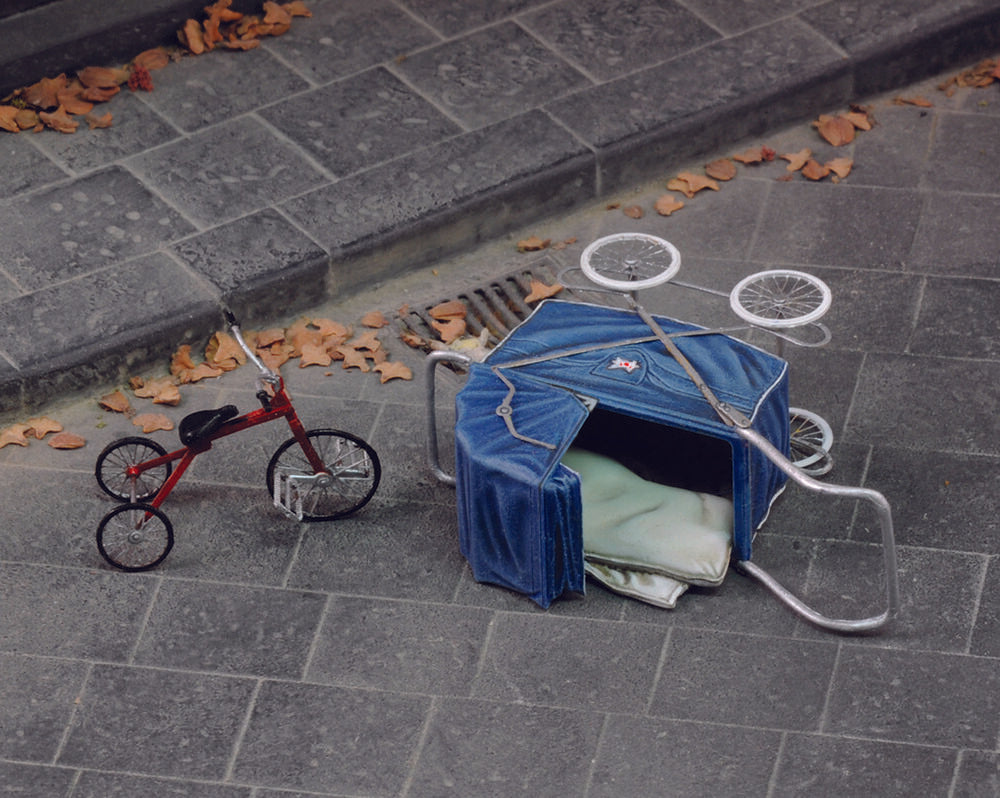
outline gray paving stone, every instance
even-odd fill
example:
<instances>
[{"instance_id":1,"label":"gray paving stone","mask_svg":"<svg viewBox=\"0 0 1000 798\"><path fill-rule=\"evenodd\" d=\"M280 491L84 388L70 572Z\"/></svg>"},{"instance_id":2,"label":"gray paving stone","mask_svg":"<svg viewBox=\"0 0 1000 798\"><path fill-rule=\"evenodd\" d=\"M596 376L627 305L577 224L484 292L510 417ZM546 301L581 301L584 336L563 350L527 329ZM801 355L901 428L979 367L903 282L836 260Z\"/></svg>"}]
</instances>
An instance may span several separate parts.
<instances>
[{"instance_id":1,"label":"gray paving stone","mask_svg":"<svg viewBox=\"0 0 1000 798\"><path fill-rule=\"evenodd\" d=\"M598 621L518 614L503 614L496 619L473 690L473 697L604 711L641 712L649 698L663 645L664 631L655 627ZM615 672L615 679L606 678L609 671Z\"/></svg>"},{"instance_id":2,"label":"gray paving stone","mask_svg":"<svg viewBox=\"0 0 1000 798\"><path fill-rule=\"evenodd\" d=\"M460 577L463 561L456 545L457 535L453 508L433 504L401 505L385 502L377 495L363 511L352 517L328 524L311 525L306 529L298 555L288 579L288 585L305 589L378 597L447 602L454 593Z\"/></svg>"},{"instance_id":3,"label":"gray paving stone","mask_svg":"<svg viewBox=\"0 0 1000 798\"><path fill-rule=\"evenodd\" d=\"M1000 356L1000 281L981 279L942 279L928 278L920 306L920 311L909 346L912 353L962 358L983 358L997 360Z\"/></svg>"},{"instance_id":4,"label":"gray paving stone","mask_svg":"<svg viewBox=\"0 0 1000 798\"><path fill-rule=\"evenodd\" d=\"M952 751L934 747L878 743L819 735L789 734L782 749L773 792L774 796L786 796L840 794L894 796L901 798L915 794L940 795L948 794L954 769L955 755Z\"/></svg>"},{"instance_id":5,"label":"gray paving stone","mask_svg":"<svg viewBox=\"0 0 1000 798\"><path fill-rule=\"evenodd\" d=\"M997 163L1000 156L1000 146L990 132L996 121L987 116L964 114L941 114L928 158L935 165L925 176L928 186L938 190L997 194Z\"/></svg>"},{"instance_id":6,"label":"gray paving stone","mask_svg":"<svg viewBox=\"0 0 1000 798\"><path fill-rule=\"evenodd\" d=\"M915 191L901 190L888 194L869 187L858 187L848 184L809 184L795 181L773 192L752 251L752 257L790 264L895 270L900 270L914 238L920 213L920 197ZM783 223L793 211L799 221L794 227Z\"/></svg>"},{"instance_id":7,"label":"gray paving stone","mask_svg":"<svg viewBox=\"0 0 1000 798\"><path fill-rule=\"evenodd\" d=\"M245 325L261 320L271 321L276 315L313 304L324 288L329 259L325 251L273 209L265 209L178 242L172 248L178 257L215 286L221 298Z\"/></svg>"},{"instance_id":8,"label":"gray paving stone","mask_svg":"<svg viewBox=\"0 0 1000 798\"><path fill-rule=\"evenodd\" d=\"M435 706L408 794L416 796L492 796L496 798L517 794L553 798L557 796L584 794L587 777L597 745L602 718L600 714L548 707L521 706L447 698Z\"/></svg>"},{"instance_id":9,"label":"gray paving stone","mask_svg":"<svg viewBox=\"0 0 1000 798\"><path fill-rule=\"evenodd\" d=\"M185 778L222 779L254 691L254 680L141 668L99 664L94 666L73 719L68 737L58 757L58 764L75 767L86 765L97 770L128 771L136 775L168 776Z\"/></svg>"},{"instance_id":10,"label":"gray paving stone","mask_svg":"<svg viewBox=\"0 0 1000 798\"><path fill-rule=\"evenodd\" d=\"M464 607L338 596L332 599L318 634L307 677L311 681L342 686L382 690L393 690L405 685L407 691L431 695L468 696L486 638L492 612Z\"/></svg>"},{"instance_id":11,"label":"gray paving stone","mask_svg":"<svg viewBox=\"0 0 1000 798\"><path fill-rule=\"evenodd\" d=\"M1000 657L1000 564L994 556L990 561L977 610L970 649L973 654L991 657Z\"/></svg>"},{"instance_id":12,"label":"gray paving stone","mask_svg":"<svg viewBox=\"0 0 1000 798\"><path fill-rule=\"evenodd\" d=\"M134 656L135 663L141 665L291 679L302 678L306 661L327 598L321 594L240 586L210 585L170 581L161 586Z\"/></svg>"},{"instance_id":13,"label":"gray paving stone","mask_svg":"<svg viewBox=\"0 0 1000 798\"><path fill-rule=\"evenodd\" d=\"M1000 249L1000 231L992 222L994 215L1000 212L1000 197L989 195L934 191L926 200L926 204L907 264L909 269L943 276L992 277L997 273L997 253Z\"/></svg>"},{"instance_id":14,"label":"gray paving stone","mask_svg":"<svg viewBox=\"0 0 1000 798\"><path fill-rule=\"evenodd\" d=\"M960 756L960 762L953 795L957 798L987 798L998 793L1000 789L1000 755L971 751L963 751Z\"/></svg>"},{"instance_id":15,"label":"gray paving stone","mask_svg":"<svg viewBox=\"0 0 1000 798\"><path fill-rule=\"evenodd\" d=\"M176 779L161 779L122 774L106 773L84 770L75 786L72 794L74 798L126 798L137 795L156 795L180 798L249 798L252 794L251 788L208 783L204 781L184 781Z\"/></svg>"},{"instance_id":16,"label":"gray paving stone","mask_svg":"<svg viewBox=\"0 0 1000 798\"><path fill-rule=\"evenodd\" d=\"M118 265L0 304L0 329L4 334L6 350L21 368L30 368L56 353L69 360L71 353L95 353L107 349L107 342L119 336L133 339L137 347L148 344L153 330L166 334L166 325L179 332L198 324L207 313L212 299L210 292L181 266L160 252L146 257ZM60 362L51 359L44 363L49 370L57 372ZM66 307L74 307L75 313L67 314Z\"/></svg>"},{"instance_id":17,"label":"gray paving stone","mask_svg":"<svg viewBox=\"0 0 1000 798\"><path fill-rule=\"evenodd\" d=\"M29 197L0 216L0 257L6 270L27 291L32 291L103 268L126 259L151 252L163 244L194 231L193 227L121 167L111 167L75 181L71 185L48 188Z\"/></svg>"},{"instance_id":18,"label":"gray paving stone","mask_svg":"<svg viewBox=\"0 0 1000 798\"><path fill-rule=\"evenodd\" d=\"M123 662L127 659L136 640L153 594L154 583L143 577L125 579L119 574L18 563L0 563L0 575L4 595L20 597L17 602L10 602L5 611L4 625L0 632L0 650L12 653Z\"/></svg>"},{"instance_id":19,"label":"gray paving stone","mask_svg":"<svg viewBox=\"0 0 1000 798\"><path fill-rule=\"evenodd\" d=\"M247 52L233 52L217 49L196 58L186 58L152 73L154 90L141 95L143 101L157 110L162 117L181 130L191 132L219 123L308 89L309 83L283 64L267 50L261 47Z\"/></svg>"},{"instance_id":20,"label":"gray paving stone","mask_svg":"<svg viewBox=\"0 0 1000 798\"><path fill-rule=\"evenodd\" d=\"M603 733L594 768L589 795L598 798L627 795L631 796L732 795L766 795L781 737L774 731L667 719L610 715Z\"/></svg>"},{"instance_id":21,"label":"gray paving stone","mask_svg":"<svg viewBox=\"0 0 1000 798\"><path fill-rule=\"evenodd\" d=\"M900 612L883 634L871 639L873 645L962 653L966 652L987 560L983 555L913 548L901 544L897 546ZM804 599L829 617L844 618L860 618L874 616L887 607L881 546L831 542L820 544ZM825 639L826 635L816 630L810 630L810 636ZM868 534L877 535L877 529L872 529Z\"/></svg>"},{"instance_id":22,"label":"gray paving stone","mask_svg":"<svg viewBox=\"0 0 1000 798\"><path fill-rule=\"evenodd\" d=\"M51 155L53 160L77 174L84 173L107 166L129 156L161 145L178 138L180 134L175 126L143 102L130 91L126 89L107 103L95 105L92 114L98 117L110 112L113 118L111 127L91 129L82 117L77 119L80 123L76 132L70 135L42 136L37 145Z\"/></svg>"},{"instance_id":23,"label":"gray paving stone","mask_svg":"<svg viewBox=\"0 0 1000 798\"><path fill-rule=\"evenodd\" d=\"M409 155L283 203L282 208L334 257L333 278L342 291L357 287L363 281L383 276L388 268L396 272L402 267L394 258L413 266L413 250L408 237L420 233L422 246L421 259L453 251L464 241L478 240L498 231L498 221L535 218L537 202L547 203L551 212L593 195L593 174L585 148L561 127L539 111L455 138L417 154ZM371 253L371 268L361 269L354 260L338 266L345 253L357 252L362 245ZM542 184L535 179L543 164L560 164ZM436 236L436 231L460 218L462 223L443 240ZM401 234L406 236L398 250L388 246ZM419 221L419 231L410 226Z\"/></svg>"},{"instance_id":24,"label":"gray paving stone","mask_svg":"<svg viewBox=\"0 0 1000 798\"><path fill-rule=\"evenodd\" d=\"M340 794L394 795L400 792L410 767L431 700L417 696L278 682L265 682L261 688L235 763L234 776L236 780L271 787ZM303 735L312 742L306 747L295 744Z\"/></svg>"},{"instance_id":25,"label":"gray paving stone","mask_svg":"<svg viewBox=\"0 0 1000 798\"><path fill-rule=\"evenodd\" d=\"M473 0L459 5L446 3L440 3L435 0L406 0L405 4L417 17L442 34L449 37L494 23L510 15L521 12L542 4L545 0L499 0L495 2L488 0Z\"/></svg>"},{"instance_id":26,"label":"gray paving stone","mask_svg":"<svg viewBox=\"0 0 1000 798\"><path fill-rule=\"evenodd\" d=\"M536 35L550 43L557 51L585 73L601 83L684 54L720 37L717 31L673 0L645 0L610 4L593 0L575 3L563 0L536 11L526 13L519 19Z\"/></svg>"},{"instance_id":27,"label":"gray paving stone","mask_svg":"<svg viewBox=\"0 0 1000 798\"><path fill-rule=\"evenodd\" d=\"M1000 379L1000 365L989 361L963 361L940 358L873 354L866 357L859 378L859 389L852 408L845 440L979 454L1000 454L1000 438L997 434L997 398L988 391L958 391L953 388L970 384L993 385Z\"/></svg>"},{"instance_id":28,"label":"gray paving stone","mask_svg":"<svg viewBox=\"0 0 1000 798\"><path fill-rule=\"evenodd\" d=\"M133 157L127 163L157 187L163 196L204 229L245 215L274 203L317 187L328 181L296 149L279 139L260 123L250 117L240 117L222 123L212 129L195 133L188 138Z\"/></svg>"},{"instance_id":29,"label":"gray paving stone","mask_svg":"<svg viewBox=\"0 0 1000 798\"><path fill-rule=\"evenodd\" d=\"M384 68L376 68L290 98L262 110L261 116L306 150L334 175L341 177L393 159L402 154L433 144L461 132L461 128Z\"/></svg>"},{"instance_id":30,"label":"gray paving stone","mask_svg":"<svg viewBox=\"0 0 1000 798\"><path fill-rule=\"evenodd\" d=\"M416 53L396 63L394 68L409 82L469 129L476 129L516 116L574 90L590 85L590 81L536 41L521 28L511 22L494 26Z\"/></svg>"},{"instance_id":31,"label":"gray paving stone","mask_svg":"<svg viewBox=\"0 0 1000 798\"><path fill-rule=\"evenodd\" d=\"M313 0L309 6L313 16L303 23L295 26L294 35L270 39L263 45L315 83L320 84L344 77L385 62L406 57L409 53L441 41L439 36L419 23L398 4L380 0L372 0L363 4L345 4L332 0Z\"/></svg>"},{"instance_id":32,"label":"gray paving stone","mask_svg":"<svg viewBox=\"0 0 1000 798\"><path fill-rule=\"evenodd\" d=\"M74 777L74 771L69 769L5 762L0 762L0 789L24 798L50 798L54 796L67 795Z\"/></svg>"},{"instance_id":33,"label":"gray paving stone","mask_svg":"<svg viewBox=\"0 0 1000 798\"><path fill-rule=\"evenodd\" d=\"M0 755L6 759L39 762L52 762L72 712L73 703L83 685L87 666L81 662L6 654L0 654L0 665L4 674L0 695L3 711L0 717ZM4 777L0 775L0 787L4 786Z\"/></svg>"},{"instance_id":34,"label":"gray paving stone","mask_svg":"<svg viewBox=\"0 0 1000 798\"><path fill-rule=\"evenodd\" d=\"M14 135L4 135L0 140L0 169L7 179L6 196L12 197L23 192L33 190L50 183L66 179L68 175L53 162L39 151L29 140L29 133ZM6 206L0 206L7 213Z\"/></svg>"},{"instance_id":35,"label":"gray paving stone","mask_svg":"<svg viewBox=\"0 0 1000 798\"><path fill-rule=\"evenodd\" d=\"M865 482L886 495L892 505L897 539L900 544L991 554L995 552L995 541L1000 528L1000 521L995 512L994 498L1000 488L1000 462L997 458L886 446L875 447ZM873 530L864 539L876 540L878 530Z\"/></svg>"},{"instance_id":36,"label":"gray paving stone","mask_svg":"<svg viewBox=\"0 0 1000 798\"><path fill-rule=\"evenodd\" d=\"M836 656L836 645L829 642L809 643L799 640L726 633L704 629L675 628L671 632L659 683L649 711L653 715L682 719L757 727L808 730L818 730Z\"/></svg>"},{"instance_id":37,"label":"gray paving stone","mask_svg":"<svg viewBox=\"0 0 1000 798\"><path fill-rule=\"evenodd\" d=\"M715 27L727 34L735 34L760 25L772 22L802 11L815 4L812 0L777 0L764 6L753 4L732 4L724 0L686 0L686 5Z\"/></svg>"},{"instance_id":38,"label":"gray paving stone","mask_svg":"<svg viewBox=\"0 0 1000 798\"><path fill-rule=\"evenodd\" d=\"M849 178L852 185L867 185L881 187L918 188L926 171L933 171L938 167L926 159L935 123L939 116L913 106L894 106L879 102L870 105L872 115L880 129L891 130L891 134L872 135L862 132L857 135L852 146L852 167ZM924 218L930 220L935 217L925 212ZM935 94L932 99L939 100Z\"/></svg>"},{"instance_id":39,"label":"gray paving stone","mask_svg":"<svg viewBox=\"0 0 1000 798\"><path fill-rule=\"evenodd\" d=\"M844 644L838 661L823 732L921 745L938 745L945 739L953 746L991 750L996 743L1000 715L995 708L999 675L993 660L922 651L900 651Z\"/></svg>"},{"instance_id":40,"label":"gray paving stone","mask_svg":"<svg viewBox=\"0 0 1000 798\"><path fill-rule=\"evenodd\" d=\"M548 103L546 109L600 152L602 187L606 190L621 189L648 178L648 173L666 162L679 163L695 155L692 134L698 130L698 155L728 146L741 139L807 115L807 108L831 106L848 101L850 79L841 55L811 29L791 20L764 26L702 47L698 51L649 69ZM754 111L741 107L738 97L755 96ZM809 80L811 75L824 73L823 84ZM632 144L626 153L623 148L627 141Z\"/></svg>"}]
</instances>

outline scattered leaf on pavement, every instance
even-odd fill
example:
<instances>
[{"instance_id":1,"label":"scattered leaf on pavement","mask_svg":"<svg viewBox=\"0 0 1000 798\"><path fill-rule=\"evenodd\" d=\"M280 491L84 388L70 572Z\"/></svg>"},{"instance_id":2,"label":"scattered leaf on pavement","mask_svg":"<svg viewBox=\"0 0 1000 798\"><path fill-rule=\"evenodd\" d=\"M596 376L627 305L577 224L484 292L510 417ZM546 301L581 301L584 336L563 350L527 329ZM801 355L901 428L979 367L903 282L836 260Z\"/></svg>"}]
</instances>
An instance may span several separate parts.
<instances>
[{"instance_id":1,"label":"scattered leaf on pavement","mask_svg":"<svg viewBox=\"0 0 1000 798\"><path fill-rule=\"evenodd\" d=\"M29 428L29 434L33 435L36 439L42 439L45 435L55 432L60 432L64 429L62 424L48 417L44 416L30 419L26 423Z\"/></svg>"},{"instance_id":2,"label":"scattered leaf on pavement","mask_svg":"<svg viewBox=\"0 0 1000 798\"><path fill-rule=\"evenodd\" d=\"M927 108L933 107L933 103L922 96L908 97L898 96L893 99L893 103L897 105L910 105Z\"/></svg>"},{"instance_id":3,"label":"scattered leaf on pavement","mask_svg":"<svg viewBox=\"0 0 1000 798\"><path fill-rule=\"evenodd\" d=\"M531 236L517 242L517 249L521 252L538 251L546 249L551 244L551 239L542 239L537 236Z\"/></svg>"},{"instance_id":4,"label":"scattered leaf on pavement","mask_svg":"<svg viewBox=\"0 0 1000 798\"><path fill-rule=\"evenodd\" d=\"M8 445L28 446L29 442L26 436L31 428L26 424L15 424L0 431L0 449Z\"/></svg>"},{"instance_id":5,"label":"scattered leaf on pavement","mask_svg":"<svg viewBox=\"0 0 1000 798\"><path fill-rule=\"evenodd\" d=\"M149 413L143 413L135 416L132 420L133 424L141 429L143 433L149 433L160 430L172 430L174 427L173 422L163 414Z\"/></svg>"},{"instance_id":6,"label":"scattered leaf on pavement","mask_svg":"<svg viewBox=\"0 0 1000 798\"><path fill-rule=\"evenodd\" d=\"M654 206L658 214L665 216L669 216L676 211L684 207L684 202L676 199L672 194L664 194L658 198Z\"/></svg>"},{"instance_id":7,"label":"scattered leaf on pavement","mask_svg":"<svg viewBox=\"0 0 1000 798\"><path fill-rule=\"evenodd\" d=\"M383 384L392 379L413 380L412 370L401 362L384 362L378 364L373 367L374 371L380 373L380 382Z\"/></svg>"},{"instance_id":8,"label":"scattered leaf on pavement","mask_svg":"<svg viewBox=\"0 0 1000 798\"><path fill-rule=\"evenodd\" d=\"M828 168L841 179L845 178L849 175L853 165L853 160L848 158L836 158L824 164Z\"/></svg>"},{"instance_id":9,"label":"scattered leaf on pavement","mask_svg":"<svg viewBox=\"0 0 1000 798\"><path fill-rule=\"evenodd\" d=\"M722 181L727 181L735 177L737 172L736 167L732 159L728 158L722 158L711 162L705 166L705 171L708 176L714 179Z\"/></svg>"},{"instance_id":10,"label":"scattered leaf on pavement","mask_svg":"<svg viewBox=\"0 0 1000 798\"><path fill-rule=\"evenodd\" d=\"M638 205L629 205L622 209L624 215L633 219L641 219L644 215L643 209Z\"/></svg>"},{"instance_id":11,"label":"scattered leaf on pavement","mask_svg":"<svg viewBox=\"0 0 1000 798\"><path fill-rule=\"evenodd\" d=\"M699 175L689 172L681 172L678 176L668 182L667 187L670 190L678 191L682 193L688 198L693 198L696 193L704 189L719 190L718 182L704 175Z\"/></svg>"},{"instance_id":12,"label":"scattered leaf on pavement","mask_svg":"<svg viewBox=\"0 0 1000 798\"><path fill-rule=\"evenodd\" d=\"M126 414L133 411L128 399L120 389L106 395L99 400L99 404L108 411Z\"/></svg>"},{"instance_id":13,"label":"scattered leaf on pavement","mask_svg":"<svg viewBox=\"0 0 1000 798\"><path fill-rule=\"evenodd\" d=\"M51 113L45 112L39 112L38 117L45 126L62 133L74 133L79 126L79 122L73 119L66 111L64 107L60 105L57 110Z\"/></svg>"},{"instance_id":14,"label":"scattered leaf on pavement","mask_svg":"<svg viewBox=\"0 0 1000 798\"><path fill-rule=\"evenodd\" d=\"M855 126L844 116L821 115L817 120L812 123L822 137L833 146L843 146L853 141L855 136Z\"/></svg>"},{"instance_id":15,"label":"scattered leaf on pavement","mask_svg":"<svg viewBox=\"0 0 1000 798\"><path fill-rule=\"evenodd\" d=\"M795 153L787 153L780 156L783 159L789 161L789 165L786 167L787 171L799 171L812 156L812 152L810 148L805 148Z\"/></svg>"},{"instance_id":16,"label":"scattered leaf on pavement","mask_svg":"<svg viewBox=\"0 0 1000 798\"><path fill-rule=\"evenodd\" d=\"M451 300L439 304L429 309L428 313L432 318L440 320L446 320L458 318L465 318L468 312L464 303L459 300Z\"/></svg>"},{"instance_id":17,"label":"scattered leaf on pavement","mask_svg":"<svg viewBox=\"0 0 1000 798\"><path fill-rule=\"evenodd\" d=\"M801 169L801 174L808 179L817 181L822 179L828 175L830 171L829 167L819 164L815 159L809 159Z\"/></svg>"},{"instance_id":18,"label":"scattered leaf on pavement","mask_svg":"<svg viewBox=\"0 0 1000 798\"><path fill-rule=\"evenodd\" d=\"M379 328L387 326L389 322L381 311L375 310L364 315L361 320L361 324L366 327L373 328Z\"/></svg>"},{"instance_id":19,"label":"scattered leaf on pavement","mask_svg":"<svg viewBox=\"0 0 1000 798\"><path fill-rule=\"evenodd\" d=\"M81 436L74 433L66 432L60 432L47 441L48 445L54 449L67 450L82 448L86 445L86 439Z\"/></svg>"},{"instance_id":20,"label":"scattered leaf on pavement","mask_svg":"<svg viewBox=\"0 0 1000 798\"><path fill-rule=\"evenodd\" d=\"M438 333L441 339L444 343L449 344L464 334L466 330L466 321L462 318L454 318L446 322L435 319L431 321L431 325Z\"/></svg>"},{"instance_id":21,"label":"scattered leaf on pavement","mask_svg":"<svg viewBox=\"0 0 1000 798\"><path fill-rule=\"evenodd\" d=\"M558 283L549 285L533 278L530 282L530 291L523 301L528 304L556 295L563 290L563 286Z\"/></svg>"}]
</instances>

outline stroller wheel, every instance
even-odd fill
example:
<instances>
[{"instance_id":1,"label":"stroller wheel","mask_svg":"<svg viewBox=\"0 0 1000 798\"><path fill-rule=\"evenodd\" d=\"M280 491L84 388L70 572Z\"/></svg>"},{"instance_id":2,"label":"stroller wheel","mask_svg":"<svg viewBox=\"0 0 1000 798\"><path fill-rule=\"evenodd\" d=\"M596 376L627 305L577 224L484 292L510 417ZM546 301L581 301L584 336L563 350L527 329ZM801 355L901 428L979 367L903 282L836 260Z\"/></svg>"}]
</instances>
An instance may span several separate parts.
<instances>
[{"instance_id":1,"label":"stroller wheel","mask_svg":"<svg viewBox=\"0 0 1000 798\"><path fill-rule=\"evenodd\" d=\"M818 415L804 409L789 407L791 460L794 466L807 470L814 475L825 473L832 467L832 460L829 467L818 472L813 469L822 468L823 461L829 461L829 452L833 443L833 433L828 423Z\"/></svg>"},{"instance_id":2,"label":"stroller wheel","mask_svg":"<svg viewBox=\"0 0 1000 798\"><path fill-rule=\"evenodd\" d=\"M630 292L659 285L668 281L678 273L681 262L680 253L674 245L664 239L641 233L618 233L599 238L590 244L581 254L581 269L590 280L600 286L622 292Z\"/></svg>"},{"instance_id":3,"label":"stroller wheel","mask_svg":"<svg viewBox=\"0 0 1000 798\"><path fill-rule=\"evenodd\" d=\"M828 286L819 278L803 272L785 269L777 269L752 274L739 282L730 292L730 305L735 314L751 325L775 329L802 326L816 321L825 315L831 304L832 295Z\"/></svg>"}]
</instances>

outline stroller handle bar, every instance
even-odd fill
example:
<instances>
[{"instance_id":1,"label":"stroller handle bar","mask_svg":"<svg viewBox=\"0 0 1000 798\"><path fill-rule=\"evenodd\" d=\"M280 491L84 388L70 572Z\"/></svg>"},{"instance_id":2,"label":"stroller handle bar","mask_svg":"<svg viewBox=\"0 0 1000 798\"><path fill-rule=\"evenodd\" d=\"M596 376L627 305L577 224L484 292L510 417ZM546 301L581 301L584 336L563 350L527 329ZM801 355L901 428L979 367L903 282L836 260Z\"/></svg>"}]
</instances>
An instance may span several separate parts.
<instances>
[{"instance_id":1,"label":"stroller handle bar","mask_svg":"<svg viewBox=\"0 0 1000 798\"><path fill-rule=\"evenodd\" d=\"M761 452L796 483L813 492L841 498L851 498L868 501L873 505L881 527L883 551L883 567L886 579L886 608L881 614L861 619L835 619L822 615L801 601L763 569L751 561L737 561L734 566L740 571L758 580L792 611L821 628L844 633L861 633L880 629L897 615L900 603L895 545L891 509L889 503L881 493L868 488L830 484L814 479L795 466L763 436L753 429L737 427L735 432Z\"/></svg>"}]
</instances>

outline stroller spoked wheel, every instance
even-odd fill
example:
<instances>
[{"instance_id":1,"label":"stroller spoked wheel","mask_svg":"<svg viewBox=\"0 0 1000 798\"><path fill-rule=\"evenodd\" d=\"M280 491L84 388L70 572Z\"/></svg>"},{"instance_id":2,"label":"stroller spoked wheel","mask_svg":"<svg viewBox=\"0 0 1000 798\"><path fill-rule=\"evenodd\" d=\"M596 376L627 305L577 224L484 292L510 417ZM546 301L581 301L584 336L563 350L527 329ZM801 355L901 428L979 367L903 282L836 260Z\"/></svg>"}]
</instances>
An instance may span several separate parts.
<instances>
[{"instance_id":1,"label":"stroller spoked wheel","mask_svg":"<svg viewBox=\"0 0 1000 798\"><path fill-rule=\"evenodd\" d=\"M664 239L644 233L617 233L597 239L584 250L581 256L581 269L590 280L599 286L621 292L630 292L659 285L668 281L675 276L681 266L681 257L677 247Z\"/></svg>"},{"instance_id":2,"label":"stroller spoked wheel","mask_svg":"<svg viewBox=\"0 0 1000 798\"><path fill-rule=\"evenodd\" d=\"M833 435L831 427L821 416L801 408L789 407L790 422L790 458L796 467L806 470L813 475L820 475L829 471L832 466L832 462L829 457L829 452L833 444Z\"/></svg>"},{"instance_id":3,"label":"stroller spoked wheel","mask_svg":"<svg viewBox=\"0 0 1000 798\"><path fill-rule=\"evenodd\" d=\"M805 325L817 321L828 311L833 297L828 286L819 278L803 272L785 269L777 269L752 274L739 282L730 292L730 304L734 313L749 324L767 328L787 328Z\"/></svg>"}]
</instances>

